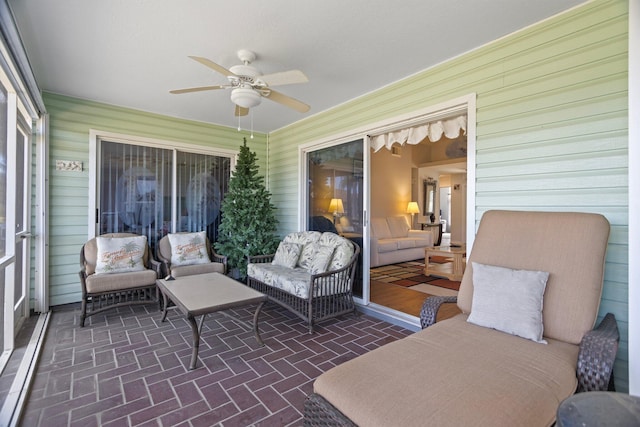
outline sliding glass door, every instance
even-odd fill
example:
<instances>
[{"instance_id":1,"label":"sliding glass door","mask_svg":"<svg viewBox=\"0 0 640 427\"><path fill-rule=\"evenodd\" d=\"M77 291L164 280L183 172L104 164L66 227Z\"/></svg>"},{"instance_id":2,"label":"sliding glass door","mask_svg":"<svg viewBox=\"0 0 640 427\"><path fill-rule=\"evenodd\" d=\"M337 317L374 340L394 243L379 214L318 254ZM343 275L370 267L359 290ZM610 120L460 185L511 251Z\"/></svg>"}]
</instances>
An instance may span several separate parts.
<instances>
[{"instance_id":1,"label":"sliding glass door","mask_svg":"<svg viewBox=\"0 0 640 427\"><path fill-rule=\"evenodd\" d=\"M157 241L169 232L180 231L206 231L211 242L216 241L220 217L220 205L222 196L226 193L230 176L232 160L230 156L219 156L169 148L163 148L104 140L100 144L97 207L96 211L97 233L128 232L147 236L150 245L153 249Z\"/></svg>"},{"instance_id":2,"label":"sliding glass door","mask_svg":"<svg viewBox=\"0 0 640 427\"><path fill-rule=\"evenodd\" d=\"M364 161L363 140L360 139L325 148L309 151L306 157L307 175L307 228L310 230L335 232L349 239L360 246L361 253L356 272L356 279L353 287L355 296L363 297L363 253L365 249L363 245L364 225Z\"/></svg>"}]
</instances>

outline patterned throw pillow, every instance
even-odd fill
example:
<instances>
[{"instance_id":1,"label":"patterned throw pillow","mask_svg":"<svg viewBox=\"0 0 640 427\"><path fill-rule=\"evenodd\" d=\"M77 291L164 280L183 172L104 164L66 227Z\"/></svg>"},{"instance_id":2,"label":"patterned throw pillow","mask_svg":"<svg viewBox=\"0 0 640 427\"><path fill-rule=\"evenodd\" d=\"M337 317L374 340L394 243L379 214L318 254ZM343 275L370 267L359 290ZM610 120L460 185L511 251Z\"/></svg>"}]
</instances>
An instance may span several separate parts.
<instances>
[{"instance_id":1,"label":"patterned throw pillow","mask_svg":"<svg viewBox=\"0 0 640 427\"><path fill-rule=\"evenodd\" d=\"M335 248L331 246L317 245L316 249L313 256L311 266L309 271L313 274L317 274L326 272L329 265L331 261Z\"/></svg>"},{"instance_id":2,"label":"patterned throw pillow","mask_svg":"<svg viewBox=\"0 0 640 427\"><path fill-rule=\"evenodd\" d=\"M290 268L294 268L296 265L302 249L302 245L294 243L290 243L280 242L277 250L275 254L273 259L272 264L286 267Z\"/></svg>"},{"instance_id":3,"label":"patterned throw pillow","mask_svg":"<svg viewBox=\"0 0 640 427\"><path fill-rule=\"evenodd\" d=\"M210 261L207 250L206 243L206 235L203 230L202 232L168 234L168 238L171 246L171 262L172 266L178 266L200 264L209 263Z\"/></svg>"},{"instance_id":4,"label":"patterned throw pillow","mask_svg":"<svg viewBox=\"0 0 640 427\"><path fill-rule=\"evenodd\" d=\"M133 237L96 237L97 249L97 259L96 263L95 274L121 273L126 272L141 271L145 269L143 262L143 257L147 242L146 236L137 236Z\"/></svg>"}]
</instances>

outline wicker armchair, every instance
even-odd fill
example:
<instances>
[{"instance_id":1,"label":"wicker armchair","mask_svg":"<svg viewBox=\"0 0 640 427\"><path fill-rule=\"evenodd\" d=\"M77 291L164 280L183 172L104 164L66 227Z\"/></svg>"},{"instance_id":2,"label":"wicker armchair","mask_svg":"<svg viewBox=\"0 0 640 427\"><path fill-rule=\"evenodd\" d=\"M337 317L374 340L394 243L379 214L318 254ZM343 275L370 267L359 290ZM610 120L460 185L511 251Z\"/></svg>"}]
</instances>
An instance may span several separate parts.
<instances>
[{"instance_id":1,"label":"wicker armchair","mask_svg":"<svg viewBox=\"0 0 640 427\"><path fill-rule=\"evenodd\" d=\"M227 257L216 253L213 250L208 238L204 235L204 243L207 253L210 262L193 264L188 263L178 266L172 266L171 262L172 256L172 248L168 234L160 239L156 248L156 258L161 264L161 277L171 276L175 278L178 277L199 274L217 272L225 275L227 271ZM175 233L186 236L193 233Z\"/></svg>"},{"instance_id":2,"label":"wicker armchair","mask_svg":"<svg viewBox=\"0 0 640 427\"><path fill-rule=\"evenodd\" d=\"M313 393L306 399L304 426L389 425L395 423L406 425L553 425L559 403L575 392L613 390L612 372L619 339L615 316L607 313L594 330L602 289L609 224L601 215L578 213L487 211L482 218L457 297L430 297L424 303L421 314L422 330L329 370L316 379ZM481 298L484 286L481 275L486 266L506 266L510 272L549 272L548 279L535 305L540 303L545 343L494 327L488 327L469 321ZM456 303L463 314L435 323L437 311L443 303ZM488 299L489 303L511 293L511 289L530 289L516 282L516 276L506 282L505 293ZM521 304L514 304L515 311L521 310Z\"/></svg>"},{"instance_id":3,"label":"wicker armchair","mask_svg":"<svg viewBox=\"0 0 640 427\"><path fill-rule=\"evenodd\" d=\"M360 251L359 247L348 240L330 232L323 233L312 231L293 233L285 237L283 242L308 247L303 249L296 267L291 268L273 264L275 254L248 257L247 278L247 285L267 295L270 301L274 302L285 308L306 322L309 333L313 332L314 325L321 321L350 313L356 313L356 307L353 298L353 286L356 266ZM313 255L313 246L335 246L335 252L327 271L315 273L311 272L305 262L310 262L309 256L305 258L304 252ZM343 261L335 260L341 256Z\"/></svg>"},{"instance_id":4,"label":"wicker armchair","mask_svg":"<svg viewBox=\"0 0 640 427\"><path fill-rule=\"evenodd\" d=\"M96 273L96 268L100 269L98 257L99 251L97 238L93 238L83 245L80 252L80 263L81 269L79 273L82 292L80 326L84 328L85 318L118 307L127 305L150 304L159 305L156 281L161 266L150 254L149 247L144 237L142 247L133 247L133 251L140 251L142 259L142 265L139 271L122 272L114 272ZM101 238L126 240L130 238L140 238L141 236L129 233L110 233L98 237Z\"/></svg>"}]
</instances>

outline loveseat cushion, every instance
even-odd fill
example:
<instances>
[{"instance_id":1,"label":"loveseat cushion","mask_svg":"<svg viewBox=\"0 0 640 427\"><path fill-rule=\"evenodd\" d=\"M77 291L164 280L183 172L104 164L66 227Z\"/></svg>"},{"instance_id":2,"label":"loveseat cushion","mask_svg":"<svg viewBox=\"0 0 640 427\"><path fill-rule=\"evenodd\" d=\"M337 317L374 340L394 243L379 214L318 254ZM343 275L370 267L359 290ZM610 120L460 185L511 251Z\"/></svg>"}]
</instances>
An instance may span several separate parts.
<instances>
[{"instance_id":1,"label":"loveseat cushion","mask_svg":"<svg viewBox=\"0 0 640 427\"><path fill-rule=\"evenodd\" d=\"M152 285L156 283L157 276L155 270L144 270L124 273L104 274L93 274L86 277L86 286L88 294L105 292L122 291L127 289Z\"/></svg>"},{"instance_id":2,"label":"loveseat cushion","mask_svg":"<svg viewBox=\"0 0 640 427\"><path fill-rule=\"evenodd\" d=\"M355 251L352 243L347 239L332 233L327 232L322 234L321 238L319 239L318 244L335 248L327 271L331 271L340 269L348 265Z\"/></svg>"},{"instance_id":3,"label":"loveseat cushion","mask_svg":"<svg viewBox=\"0 0 640 427\"><path fill-rule=\"evenodd\" d=\"M298 267L293 269L279 265L266 263L259 263L255 264L251 263L247 265L247 273L249 277L256 279L268 285L282 290L303 299L307 299L309 296L310 281L311 273L302 268Z\"/></svg>"},{"instance_id":4,"label":"loveseat cushion","mask_svg":"<svg viewBox=\"0 0 640 427\"><path fill-rule=\"evenodd\" d=\"M315 245L321 237L322 233L314 231L304 231L302 232L296 232L288 234L283 240L284 243L293 243L302 245L302 249L298 259L297 266L307 270L310 269L312 262L312 258L315 251Z\"/></svg>"},{"instance_id":5,"label":"loveseat cushion","mask_svg":"<svg viewBox=\"0 0 640 427\"><path fill-rule=\"evenodd\" d=\"M451 425L455 415L455 425L491 426L506 425L552 425L560 401L574 393L577 385L576 368L578 346L550 339L546 346L512 335L467 323L465 315L459 315L346 362L322 374L314 383L314 391L323 397L357 425L378 426L400 425L404 426Z\"/></svg>"}]
</instances>

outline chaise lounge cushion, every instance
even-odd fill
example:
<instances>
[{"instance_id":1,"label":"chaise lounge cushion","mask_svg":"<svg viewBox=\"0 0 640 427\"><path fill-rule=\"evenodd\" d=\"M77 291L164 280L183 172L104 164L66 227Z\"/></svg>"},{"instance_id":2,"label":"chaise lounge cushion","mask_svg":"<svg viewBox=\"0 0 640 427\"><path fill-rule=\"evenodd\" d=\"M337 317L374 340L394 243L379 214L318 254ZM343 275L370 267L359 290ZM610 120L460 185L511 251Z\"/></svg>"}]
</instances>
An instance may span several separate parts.
<instances>
[{"instance_id":1,"label":"chaise lounge cushion","mask_svg":"<svg viewBox=\"0 0 640 427\"><path fill-rule=\"evenodd\" d=\"M406 338L384 346L332 369L318 378L314 384L314 391L323 397L357 425L376 426L400 425L404 426L449 425L453 414L458 425L551 425L560 402L575 391L577 384L575 369L578 352L578 346L550 339L546 346L525 339L468 323L466 315L460 315L431 326ZM468 363L468 354L474 354L473 363ZM439 402L432 406L426 402Z\"/></svg>"}]
</instances>

